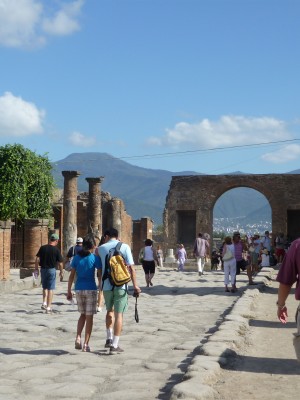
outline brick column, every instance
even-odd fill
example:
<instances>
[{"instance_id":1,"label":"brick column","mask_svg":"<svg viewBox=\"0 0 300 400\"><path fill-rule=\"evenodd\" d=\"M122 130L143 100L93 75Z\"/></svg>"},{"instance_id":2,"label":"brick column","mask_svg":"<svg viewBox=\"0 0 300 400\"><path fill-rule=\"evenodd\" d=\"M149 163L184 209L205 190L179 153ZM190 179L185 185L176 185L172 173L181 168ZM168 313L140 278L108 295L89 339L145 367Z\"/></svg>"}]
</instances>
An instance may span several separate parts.
<instances>
[{"instance_id":1,"label":"brick column","mask_svg":"<svg viewBox=\"0 0 300 400\"><path fill-rule=\"evenodd\" d=\"M9 279L10 275L10 261L11 239L11 227L15 224L9 220L5 221L0 221L0 280L5 280Z\"/></svg>"},{"instance_id":2,"label":"brick column","mask_svg":"<svg viewBox=\"0 0 300 400\"><path fill-rule=\"evenodd\" d=\"M101 195L101 184L104 178L105 177L100 177L96 178L85 178L89 185L89 195L87 211L87 215L88 233L90 234L99 241L101 236L102 230L102 218Z\"/></svg>"},{"instance_id":3,"label":"brick column","mask_svg":"<svg viewBox=\"0 0 300 400\"><path fill-rule=\"evenodd\" d=\"M24 222L24 268L20 268L20 278L22 279L26 277L31 276L35 268L35 262L36 254L40 246L48 243L48 233L49 219L26 219Z\"/></svg>"},{"instance_id":4,"label":"brick column","mask_svg":"<svg viewBox=\"0 0 300 400\"><path fill-rule=\"evenodd\" d=\"M77 233L77 178L81 173L77 171L62 171L62 175L64 176L64 183L63 206L63 255L66 256L68 249L76 243Z\"/></svg>"}]
</instances>

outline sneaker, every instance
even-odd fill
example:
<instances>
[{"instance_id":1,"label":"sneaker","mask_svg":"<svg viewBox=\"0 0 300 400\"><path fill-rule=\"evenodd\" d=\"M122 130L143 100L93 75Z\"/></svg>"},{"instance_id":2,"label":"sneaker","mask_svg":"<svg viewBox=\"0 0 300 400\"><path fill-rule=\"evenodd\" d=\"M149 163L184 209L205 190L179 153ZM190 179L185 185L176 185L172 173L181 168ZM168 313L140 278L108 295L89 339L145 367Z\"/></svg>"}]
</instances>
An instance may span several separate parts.
<instances>
[{"instance_id":1,"label":"sneaker","mask_svg":"<svg viewBox=\"0 0 300 400\"><path fill-rule=\"evenodd\" d=\"M46 308L46 314L52 314L52 309L50 308Z\"/></svg>"},{"instance_id":2,"label":"sneaker","mask_svg":"<svg viewBox=\"0 0 300 400\"><path fill-rule=\"evenodd\" d=\"M112 346L112 339L107 339L104 347L107 348L111 348Z\"/></svg>"},{"instance_id":3,"label":"sneaker","mask_svg":"<svg viewBox=\"0 0 300 400\"><path fill-rule=\"evenodd\" d=\"M199 276L203 275L202 274L201 270L200 272L199 270Z\"/></svg>"},{"instance_id":4,"label":"sneaker","mask_svg":"<svg viewBox=\"0 0 300 400\"><path fill-rule=\"evenodd\" d=\"M116 348L112 346L110 348L110 354L118 354L123 352L125 351L118 346L117 348Z\"/></svg>"},{"instance_id":5,"label":"sneaker","mask_svg":"<svg viewBox=\"0 0 300 400\"><path fill-rule=\"evenodd\" d=\"M102 312L102 307L97 307L97 312Z\"/></svg>"},{"instance_id":6,"label":"sneaker","mask_svg":"<svg viewBox=\"0 0 300 400\"><path fill-rule=\"evenodd\" d=\"M46 310L47 308L47 304L42 304L41 308L42 310Z\"/></svg>"}]
</instances>

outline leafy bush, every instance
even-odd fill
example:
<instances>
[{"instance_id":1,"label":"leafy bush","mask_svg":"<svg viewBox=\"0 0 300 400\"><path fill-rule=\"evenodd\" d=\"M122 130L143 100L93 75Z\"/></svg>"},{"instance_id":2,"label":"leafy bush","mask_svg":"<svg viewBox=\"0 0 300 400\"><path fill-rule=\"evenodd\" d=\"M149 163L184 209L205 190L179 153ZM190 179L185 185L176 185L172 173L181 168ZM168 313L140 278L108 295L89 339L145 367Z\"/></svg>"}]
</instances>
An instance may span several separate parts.
<instances>
[{"instance_id":1,"label":"leafy bush","mask_svg":"<svg viewBox=\"0 0 300 400\"><path fill-rule=\"evenodd\" d=\"M52 176L52 166L46 155L40 156L19 144L0 146L0 174L1 178L0 193L0 220L15 219L22 221L26 218L50 218L52 213L51 200L54 189L54 180Z\"/></svg>"}]
</instances>

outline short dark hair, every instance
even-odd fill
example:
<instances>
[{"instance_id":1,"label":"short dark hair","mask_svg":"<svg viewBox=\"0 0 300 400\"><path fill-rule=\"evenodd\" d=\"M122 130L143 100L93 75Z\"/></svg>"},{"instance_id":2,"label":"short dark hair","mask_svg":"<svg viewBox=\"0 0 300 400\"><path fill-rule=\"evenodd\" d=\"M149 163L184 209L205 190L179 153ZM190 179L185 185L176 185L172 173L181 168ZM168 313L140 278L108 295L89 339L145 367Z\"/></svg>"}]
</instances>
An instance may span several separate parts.
<instances>
[{"instance_id":1,"label":"short dark hair","mask_svg":"<svg viewBox=\"0 0 300 400\"><path fill-rule=\"evenodd\" d=\"M94 245L95 247L95 243L92 239L88 238L86 238L83 240L83 244L82 246L85 250L89 250L93 249Z\"/></svg>"},{"instance_id":2,"label":"short dark hair","mask_svg":"<svg viewBox=\"0 0 300 400\"><path fill-rule=\"evenodd\" d=\"M145 243L145 246L152 246L153 242L151 239L146 239L144 243Z\"/></svg>"},{"instance_id":3,"label":"short dark hair","mask_svg":"<svg viewBox=\"0 0 300 400\"><path fill-rule=\"evenodd\" d=\"M118 236L119 234L117 229L113 228L111 228L107 229L104 233L104 236L107 236L111 238L118 238Z\"/></svg>"}]
</instances>

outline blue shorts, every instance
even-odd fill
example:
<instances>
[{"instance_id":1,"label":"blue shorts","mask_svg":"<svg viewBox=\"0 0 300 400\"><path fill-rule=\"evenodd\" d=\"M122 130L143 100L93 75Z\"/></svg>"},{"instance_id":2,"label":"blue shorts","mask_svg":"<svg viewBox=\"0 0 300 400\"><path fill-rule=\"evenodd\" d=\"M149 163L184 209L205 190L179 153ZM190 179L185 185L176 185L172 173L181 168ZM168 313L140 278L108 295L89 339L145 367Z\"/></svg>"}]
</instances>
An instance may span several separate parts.
<instances>
[{"instance_id":1,"label":"blue shorts","mask_svg":"<svg viewBox=\"0 0 300 400\"><path fill-rule=\"evenodd\" d=\"M53 290L55 289L56 279L56 269L54 268L41 268L41 278L42 288L45 289L49 290Z\"/></svg>"}]
</instances>

